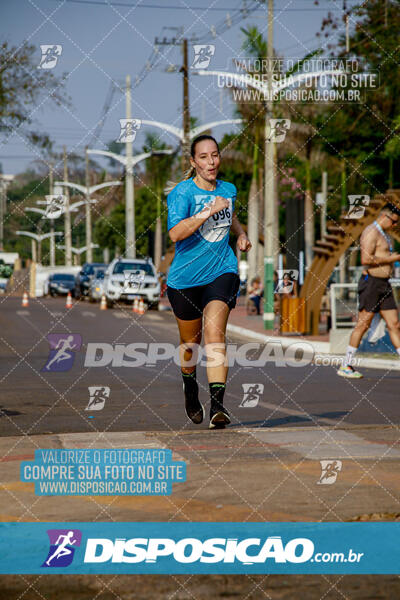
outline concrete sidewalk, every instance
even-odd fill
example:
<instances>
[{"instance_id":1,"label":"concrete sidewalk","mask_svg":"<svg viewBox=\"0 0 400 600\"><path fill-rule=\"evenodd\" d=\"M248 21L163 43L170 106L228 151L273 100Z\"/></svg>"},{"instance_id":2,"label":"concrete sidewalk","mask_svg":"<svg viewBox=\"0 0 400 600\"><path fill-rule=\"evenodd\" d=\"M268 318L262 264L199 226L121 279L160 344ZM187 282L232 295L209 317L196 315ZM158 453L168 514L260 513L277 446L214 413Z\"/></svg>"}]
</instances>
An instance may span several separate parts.
<instances>
[{"instance_id":1,"label":"concrete sidewalk","mask_svg":"<svg viewBox=\"0 0 400 600\"><path fill-rule=\"evenodd\" d=\"M396 521L400 519L399 499L400 481L397 475L400 462L397 427L362 426L337 430L325 427L265 429L229 429L222 431L149 432L45 435L0 438L0 520L5 521L99 521L217 521ZM55 598L59 600L91 600L100 596L102 600L150 600L171 598L205 600L261 599L292 600L300 595L308 600L375 600L379 598L391 600L400 596L400 582L397 575L198 575L194 576L180 575L66 575L56 577L4 575L0 577L0 587L7 600ZM171 448L176 458L187 462L187 482L173 485L173 495L164 497L135 496L47 497L34 496L34 484L21 482L19 477L20 461L33 459L35 449L42 448ZM320 460L327 458L343 462L336 481L333 485L318 485L321 474Z\"/></svg>"},{"instance_id":2,"label":"concrete sidewalk","mask_svg":"<svg viewBox=\"0 0 400 600\"><path fill-rule=\"evenodd\" d=\"M250 316L247 315L243 299L239 298L237 305L230 313L227 329L228 333L239 335L249 340L258 341L265 344L272 341L279 342L282 344L283 350L295 342L304 341L311 345L313 349L314 355L326 355L326 358L339 355L331 353L330 348L329 335L310 336L297 334L289 335L279 335L276 331L264 329L263 320L262 315ZM362 356L357 355L358 367L365 368L400 371L400 360L395 354L393 359L389 358Z\"/></svg>"},{"instance_id":3,"label":"concrete sidewalk","mask_svg":"<svg viewBox=\"0 0 400 600\"><path fill-rule=\"evenodd\" d=\"M223 431L198 431L95 433L74 433L0 438L0 521L7 521L159 521L321 521L394 520L400 517L399 500L400 480L397 474L400 466L400 453L398 428L388 426L355 426L338 429L326 426L287 428L229 428ZM187 481L173 484L173 494L169 496L34 496L34 483L20 482L20 461L33 460L35 448L170 448L176 460L185 460L187 464ZM342 461L342 467L333 485L318 484L321 474L320 460Z\"/></svg>"}]
</instances>

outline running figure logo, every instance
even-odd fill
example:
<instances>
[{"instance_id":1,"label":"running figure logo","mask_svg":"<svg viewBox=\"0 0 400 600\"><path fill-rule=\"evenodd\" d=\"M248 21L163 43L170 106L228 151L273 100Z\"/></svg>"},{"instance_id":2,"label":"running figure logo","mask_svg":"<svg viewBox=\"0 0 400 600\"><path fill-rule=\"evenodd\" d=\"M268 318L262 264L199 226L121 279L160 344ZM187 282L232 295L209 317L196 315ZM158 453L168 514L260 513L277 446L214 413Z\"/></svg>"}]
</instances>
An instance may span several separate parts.
<instances>
[{"instance_id":1,"label":"running figure logo","mask_svg":"<svg viewBox=\"0 0 400 600\"><path fill-rule=\"evenodd\" d=\"M242 384L244 394L243 399L239 407L243 407L248 408L257 406L259 401L259 397L263 394L264 388L264 384L260 384L256 383L256 384L251 383L249 384Z\"/></svg>"},{"instance_id":2,"label":"running figure logo","mask_svg":"<svg viewBox=\"0 0 400 600\"><path fill-rule=\"evenodd\" d=\"M284 141L287 133L290 128L291 123L291 119L269 119L270 129L270 133L267 141L273 142L280 143Z\"/></svg>"},{"instance_id":3,"label":"running figure logo","mask_svg":"<svg viewBox=\"0 0 400 600\"><path fill-rule=\"evenodd\" d=\"M52 219L56 219L60 217L65 211L66 203L66 195L47 195L45 196L47 203L45 213L45 217Z\"/></svg>"},{"instance_id":4,"label":"running figure logo","mask_svg":"<svg viewBox=\"0 0 400 600\"><path fill-rule=\"evenodd\" d=\"M210 44L211 45L198 45L194 44L193 49L195 54L193 62L190 68L206 69L209 65L212 57L215 53L215 46Z\"/></svg>"},{"instance_id":5,"label":"running figure logo","mask_svg":"<svg viewBox=\"0 0 400 600\"><path fill-rule=\"evenodd\" d=\"M55 67L62 52L62 45L40 45L41 50L42 54L40 63L37 68L40 69L52 69Z\"/></svg>"},{"instance_id":6,"label":"running figure logo","mask_svg":"<svg viewBox=\"0 0 400 600\"><path fill-rule=\"evenodd\" d=\"M50 351L48 359L45 365L41 370L43 372L65 372L72 368L74 362L75 352L79 351L82 343L82 339L80 334L49 334L47 338L50 344Z\"/></svg>"},{"instance_id":7,"label":"running figure logo","mask_svg":"<svg viewBox=\"0 0 400 600\"><path fill-rule=\"evenodd\" d=\"M75 548L80 546L81 542L82 534L81 530L69 530L51 529L53 530L46 530L49 537L50 545L49 551L47 557L41 567L52 567L56 568L69 566L72 562L75 552Z\"/></svg>"},{"instance_id":8,"label":"running figure logo","mask_svg":"<svg viewBox=\"0 0 400 600\"><path fill-rule=\"evenodd\" d=\"M106 386L92 386L88 388L90 397L89 402L85 410L102 410L104 407L106 399L108 399L110 395L110 388Z\"/></svg>"},{"instance_id":9,"label":"running figure logo","mask_svg":"<svg viewBox=\"0 0 400 600\"><path fill-rule=\"evenodd\" d=\"M278 282L274 293L285 294L292 294L294 287L296 281L297 283L299 273L297 269L287 270L282 270L277 270L278 278Z\"/></svg>"},{"instance_id":10,"label":"running figure logo","mask_svg":"<svg viewBox=\"0 0 400 600\"><path fill-rule=\"evenodd\" d=\"M119 137L116 141L119 143L129 143L135 141L137 131L140 129L142 121L138 119L119 119L120 127L120 133Z\"/></svg>"},{"instance_id":11,"label":"running figure logo","mask_svg":"<svg viewBox=\"0 0 400 600\"><path fill-rule=\"evenodd\" d=\"M338 460L320 460L321 468L322 472L319 480L316 484L325 484L330 485L336 482L337 477L342 468L342 461Z\"/></svg>"},{"instance_id":12,"label":"running figure logo","mask_svg":"<svg viewBox=\"0 0 400 600\"><path fill-rule=\"evenodd\" d=\"M366 208L369 204L370 200L370 195L349 195L348 198L349 204L349 208L347 214L344 218L351 219L358 219L364 216Z\"/></svg>"},{"instance_id":13,"label":"running figure logo","mask_svg":"<svg viewBox=\"0 0 400 600\"><path fill-rule=\"evenodd\" d=\"M145 275L144 271L135 272L133 271L124 271L124 292L137 292L141 289L144 284Z\"/></svg>"}]
</instances>

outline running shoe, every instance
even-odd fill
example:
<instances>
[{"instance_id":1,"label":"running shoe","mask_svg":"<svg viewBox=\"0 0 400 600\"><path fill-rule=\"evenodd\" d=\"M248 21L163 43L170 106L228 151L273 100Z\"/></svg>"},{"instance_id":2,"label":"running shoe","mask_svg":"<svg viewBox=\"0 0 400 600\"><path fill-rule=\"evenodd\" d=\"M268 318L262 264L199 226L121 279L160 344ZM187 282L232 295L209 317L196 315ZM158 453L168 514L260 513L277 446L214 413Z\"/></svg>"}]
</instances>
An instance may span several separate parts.
<instances>
[{"instance_id":1,"label":"running shoe","mask_svg":"<svg viewBox=\"0 0 400 600\"><path fill-rule=\"evenodd\" d=\"M359 372L354 369L351 365L347 365L345 366L343 365L338 369L337 374L342 377L358 379L363 378L363 375Z\"/></svg>"},{"instance_id":2,"label":"running shoe","mask_svg":"<svg viewBox=\"0 0 400 600\"><path fill-rule=\"evenodd\" d=\"M204 408L199 400L198 395L198 386L196 381L196 386L185 390L185 386L183 384L183 388L185 397L185 407L186 413L189 418L193 423L197 424L201 424L204 418L205 414Z\"/></svg>"},{"instance_id":3,"label":"running shoe","mask_svg":"<svg viewBox=\"0 0 400 600\"><path fill-rule=\"evenodd\" d=\"M210 413L210 420L209 429L219 428L220 429L225 428L225 426L231 422L230 417L228 412L220 402L215 401L211 404Z\"/></svg>"}]
</instances>

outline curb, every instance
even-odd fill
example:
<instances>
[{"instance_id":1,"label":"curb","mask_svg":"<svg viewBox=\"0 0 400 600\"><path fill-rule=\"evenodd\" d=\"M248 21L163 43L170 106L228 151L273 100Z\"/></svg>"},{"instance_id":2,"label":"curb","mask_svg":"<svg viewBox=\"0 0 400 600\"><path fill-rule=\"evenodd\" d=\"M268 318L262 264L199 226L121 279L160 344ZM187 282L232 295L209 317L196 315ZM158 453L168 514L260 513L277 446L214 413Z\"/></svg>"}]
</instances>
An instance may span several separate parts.
<instances>
[{"instance_id":1,"label":"curb","mask_svg":"<svg viewBox=\"0 0 400 600\"><path fill-rule=\"evenodd\" d=\"M281 343L284 350L295 342L306 342L312 346L315 354L324 354L326 358L345 355L330 354L330 342L312 341L305 338L297 337L271 336L253 331L239 326L227 324L227 332L240 335L247 338L267 343L273 341ZM395 360L385 359L360 357L358 359L358 366L371 369L380 369L394 371L400 371L400 359L393 359ZM321 366L333 366L331 365L318 365Z\"/></svg>"},{"instance_id":2,"label":"curb","mask_svg":"<svg viewBox=\"0 0 400 600\"><path fill-rule=\"evenodd\" d=\"M329 354L330 346L330 342L312 341L308 340L302 337L271 336L253 331L239 326L227 324L227 331L231 333L237 334L266 343L273 341L281 343L284 350L285 349L295 342L306 342L312 346L315 353Z\"/></svg>"}]
</instances>

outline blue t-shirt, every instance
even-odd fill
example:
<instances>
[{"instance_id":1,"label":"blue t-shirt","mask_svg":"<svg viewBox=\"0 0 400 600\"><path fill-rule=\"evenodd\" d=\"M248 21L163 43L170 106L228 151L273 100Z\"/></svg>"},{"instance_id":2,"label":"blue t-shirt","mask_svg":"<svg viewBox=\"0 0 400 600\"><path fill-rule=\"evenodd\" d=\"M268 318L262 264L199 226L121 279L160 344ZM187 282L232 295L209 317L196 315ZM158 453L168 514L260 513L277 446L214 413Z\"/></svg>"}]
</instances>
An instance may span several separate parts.
<instances>
[{"instance_id":1,"label":"blue t-shirt","mask_svg":"<svg viewBox=\"0 0 400 600\"><path fill-rule=\"evenodd\" d=\"M198 213L217 196L221 196L229 200L229 207L209 217L198 230L186 239L176 242L175 256L170 269L167 281L167 285L172 288L181 289L208 284L221 275L227 273L238 273L237 259L232 249L229 245L229 235L237 192L233 184L220 180L216 182L216 189L212 191L203 190L196 185L192 178L181 182L171 191L167 198L168 208L168 231L181 221Z\"/></svg>"}]
</instances>

